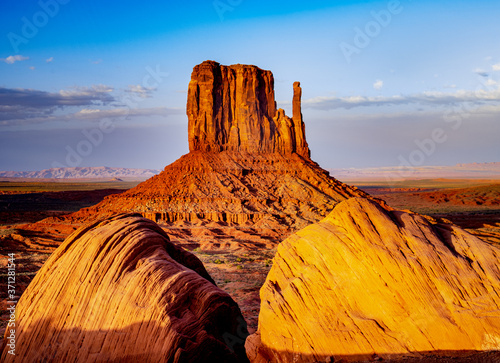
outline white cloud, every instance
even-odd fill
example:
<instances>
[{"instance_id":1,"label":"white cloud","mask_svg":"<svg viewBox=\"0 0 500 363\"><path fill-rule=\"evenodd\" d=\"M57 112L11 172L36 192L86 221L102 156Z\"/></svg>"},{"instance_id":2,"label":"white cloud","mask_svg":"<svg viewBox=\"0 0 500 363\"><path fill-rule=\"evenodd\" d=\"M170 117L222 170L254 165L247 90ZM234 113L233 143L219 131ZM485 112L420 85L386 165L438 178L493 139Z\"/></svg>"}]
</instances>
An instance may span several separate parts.
<instances>
[{"instance_id":1,"label":"white cloud","mask_svg":"<svg viewBox=\"0 0 500 363\"><path fill-rule=\"evenodd\" d=\"M93 120L105 118L128 117L151 116L166 116L176 114L183 114L184 110L180 109L163 107L154 107L152 108L129 108L99 109L83 109L66 117L71 118Z\"/></svg>"},{"instance_id":2,"label":"white cloud","mask_svg":"<svg viewBox=\"0 0 500 363\"><path fill-rule=\"evenodd\" d=\"M326 110L343 108L350 109L357 107L395 105L404 105L415 104L441 106L450 106L458 103L469 102L480 104L485 102L496 103L500 103L500 87L493 89L479 89L475 91L463 90L457 90L453 92L445 92L429 91L411 95L378 96L374 97L357 96L339 97L318 97L303 101L303 106L316 109Z\"/></svg>"},{"instance_id":3,"label":"white cloud","mask_svg":"<svg viewBox=\"0 0 500 363\"><path fill-rule=\"evenodd\" d=\"M128 86L129 88L125 91L127 92L136 94L139 97L143 98L147 98L151 97L151 93L157 89L155 88L151 88L145 87L141 85L130 85Z\"/></svg>"},{"instance_id":4,"label":"white cloud","mask_svg":"<svg viewBox=\"0 0 500 363\"><path fill-rule=\"evenodd\" d=\"M496 71L500 71L500 63L496 64L495 63L492 67L493 70Z\"/></svg>"},{"instance_id":5,"label":"white cloud","mask_svg":"<svg viewBox=\"0 0 500 363\"><path fill-rule=\"evenodd\" d=\"M83 106L109 104L117 100L111 95L112 87L104 85L95 85L91 87L79 87L68 90L62 90L56 93L49 92L31 89L11 88L0 87L0 105L18 106L26 110L30 108L36 109L40 111L53 109L53 107L60 108L68 106Z\"/></svg>"},{"instance_id":6,"label":"white cloud","mask_svg":"<svg viewBox=\"0 0 500 363\"><path fill-rule=\"evenodd\" d=\"M160 116L167 117L173 115L185 114L185 109L177 108L157 107L155 108L125 108L103 109L96 109L84 108L77 112L65 114L43 113L32 113L28 115L25 108L19 112L15 110L10 110L11 112L0 114L0 127L12 127L22 125L28 125L43 124L61 122L75 123L80 122L92 122L99 121L105 118L127 120L131 118L140 117ZM6 107L0 105L0 111L9 111Z\"/></svg>"},{"instance_id":7,"label":"white cloud","mask_svg":"<svg viewBox=\"0 0 500 363\"><path fill-rule=\"evenodd\" d=\"M51 58L46 59L47 64L48 63L52 62L54 58L53 57L49 57Z\"/></svg>"},{"instance_id":8,"label":"white cloud","mask_svg":"<svg viewBox=\"0 0 500 363\"><path fill-rule=\"evenodd\" d=\"M115 88L107 85L99 84L98 85L94 85L90 87L76 87L72 89L68 90L59 90L59 94L64 97L78 98L79 97L94 97L101 98L103 94L111 93ZM106 98L108 96L103 96Z\"/></svg>"},{"instance_id":9,"label":"white cloud","mask_svg":"<svg viewBox=\"0 0 500 363\"><path fill-rule=\"evenodd\" d=\"M382 80L375 80L377 81L373 84L373 88L379 90L383 87L384 83Z\"/></svg>"},{"instance_id":10,"label":"white cloud","mask_svg":"<svg viewBox=\"0 0 500 363\"><path fill-rule=\"evenodd\" d=\"M0 61L4 62L8 64L12 64L16 62L17 61L22 61L27 60L30 58L20 55L16 55L12 56L12 55L6 58L1 58Z\"/></svg>"},{"instance_id":11,"label":"white cloud","mask_svg":"<svg viewBox=\"0 0 500 363\"><path fill-rule=\"evenodd\" d=\"M96 85L93 85L92 88L94 90L97 92L104 92L108 93L113 91L115 89L111 86L100 84Z\"/></svg>"},{"instance_id":12,"label":"white cloud","mask_svg":"<svg viewBox=\"0 0 500 363\"><path fill-rule=\"evenodd\" d=\"M95 114L101 112L101 110L97 109L83 109L76 113L77 114L85 115L88 114Z\"/></svg>"},{"instance_id":13,"label":"white cloud","mask_svg":"<svg viewBox=\"0 0 500 363\"><path fill-rule=\"evenodd\" d=\"M21 125L50 124L65 122L71 123L99 121L104 118L112 118L129 120L131 118L157 116L164 117L185 114L185 108L151 107L153 108L116 107L120 102L113 94L113 87L101 84L88 87L78 87L53 93L31 89L13 89L0 87L0 126L11 127L17 127ZM146 92L150 90L135 87L131 87L137 92Z\"/></svg>"},{"instance_id":14,"label":"white cloud","mask_svg":"<svg viewBox=\"0 0 500 363\"><path fill-rule=\"evenodd\" d=\"M492 79L488 79L486 82L486 85L490 86L494 86L498 84L498 82Z\"/></svg>"}]
</instances>

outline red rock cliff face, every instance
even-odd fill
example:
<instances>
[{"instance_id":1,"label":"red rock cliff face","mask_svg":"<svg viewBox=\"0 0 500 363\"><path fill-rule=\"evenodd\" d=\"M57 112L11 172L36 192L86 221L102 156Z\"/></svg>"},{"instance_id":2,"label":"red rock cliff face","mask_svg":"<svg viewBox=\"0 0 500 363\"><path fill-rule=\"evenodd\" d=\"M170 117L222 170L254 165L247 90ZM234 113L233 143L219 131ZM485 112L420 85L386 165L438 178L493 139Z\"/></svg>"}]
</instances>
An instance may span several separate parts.
<instances>
[{"instance_id":1,"label":"red rock cliff face","mask_svg":"<svg viewBox=\"0 0 500 363\"><path fill-rule=\"evenodd\" d=\"M272 72L264 70L252 65L238 65L225 66L213 61L206 61L194 67L188 91L187 114L189 121L189 143L190 151L216 152L225 150L242 151L253 153L271 153L276 152L284 154L296 153L308 158L310 153L305 138L305 130L300 108L301 88L297 81L294 86L293 111L294 115L292 119L285 115L283 110L276 110L276 104L274 94L274 80Z\"/></svg>"}]
</instances>

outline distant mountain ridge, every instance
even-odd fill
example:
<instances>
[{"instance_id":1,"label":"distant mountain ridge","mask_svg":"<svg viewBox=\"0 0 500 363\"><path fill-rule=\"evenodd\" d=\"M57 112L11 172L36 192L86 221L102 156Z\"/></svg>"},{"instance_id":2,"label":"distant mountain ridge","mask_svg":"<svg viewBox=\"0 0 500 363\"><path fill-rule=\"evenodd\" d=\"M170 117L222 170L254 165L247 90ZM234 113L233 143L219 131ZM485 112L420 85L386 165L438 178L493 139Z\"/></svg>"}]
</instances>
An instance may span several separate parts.
<instances>
[{"instance_id":1,"label":"distant mountain ridge","mask_svg":"<svg viewBox=\"0 0 500 363\"><path fill-rule=\"evenodd\" d=\"M56 168L45 169L40 171L0 171L0 177L7 178L19 178L42 179L109 179L116 178L139 179L146 179L161 172L160 170L150 169L120 168L106 167L78 167Z\"/></svg>"},{"instance_id":2,"label":"distant mountain ridge","mask_svg":"<svg viewBox=\"0 0 500 363\"><path fill-rule=\"evenodd\" d=\"M456 164L456 167L475 168L483 169L484 168L493 169L497 170L500 169L500 162L489 162L479 163L475 162L473 163L466 163Z\"/></svg>"},{"instance_id":3,"label":"distant mountain ridge","mask_svg":"<svg viewBox=\"0 0 500 363\"><path fill-rule=\"evenodd\" d=\"M433 178L500 178L500 162L489 162L485 163L469 163L457 164L454 166L434 166L404 167L395 167L351 168L326 169L334 176L339 179L381 178L392 179ZM158 174L162 171L154 169L124 168L102 167L81 167L53 168L36 171L0 171L0 178L52 179L110 179L115 178L138 179L146 179Z\"/></svg>"},{"instance_id":4,"label":"distant mountain ridge","mask_svg":"<svg viewBox=\"0 0 500 363\"><path fill-rule=\"evenodd\" d=\"M500 162L488 162L486 163L477 163L457 164L453 166L403 166L360 168L327 169L336 179L345 180L378 179L391 181L392 180L419 179L454 178L455 179L465 178L480 179L500 179Z\"/></svg>"}]
</instances>

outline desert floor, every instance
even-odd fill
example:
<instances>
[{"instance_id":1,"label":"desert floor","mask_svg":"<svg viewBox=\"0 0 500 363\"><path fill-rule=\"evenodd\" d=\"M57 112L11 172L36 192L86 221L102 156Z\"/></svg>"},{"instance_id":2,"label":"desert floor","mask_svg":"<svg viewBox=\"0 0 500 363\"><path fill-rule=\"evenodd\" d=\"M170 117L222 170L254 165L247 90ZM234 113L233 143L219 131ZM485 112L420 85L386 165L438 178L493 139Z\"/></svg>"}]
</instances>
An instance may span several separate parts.
<instances>
[{"instance_id":1,"label":"desert floor","mask_svg":"<svg viewBox=\"0 0 500 363\"><path fill-rule=\"evenodd\" d=\"M0 275L5 282L7 275L7 254L14 253L16 261L16 297L20 296L53 250L79 225L75 224L68 225L54 223L58 217L98 203L107 195L121 192L135 186L138 182L91 182L85 181L71 182L0 180ZM385 201L393 207L447 219L490 243L500 244L500 180L450 179L426 179L393 182L370 180L343 181L356 186ZM250 333L256 330L260 303L259 291L272 265L275 248L245 248L245 243L227 243L229 238L234 238L235 232L233 226L222 226L202 221L190 225L160 224L168 233L172 241L179 243L198 256L219 287L228 292L239 305L247 321ZM8 318L7 305L7 288L4 283L0 295L0 333L3 337ZM469 360L489 362L499 357L486 355L475 356ZM243 233L241 239L253 238L251 233ZM49 217L50 223L39 222Z\"/></svg>"}]
</instances>

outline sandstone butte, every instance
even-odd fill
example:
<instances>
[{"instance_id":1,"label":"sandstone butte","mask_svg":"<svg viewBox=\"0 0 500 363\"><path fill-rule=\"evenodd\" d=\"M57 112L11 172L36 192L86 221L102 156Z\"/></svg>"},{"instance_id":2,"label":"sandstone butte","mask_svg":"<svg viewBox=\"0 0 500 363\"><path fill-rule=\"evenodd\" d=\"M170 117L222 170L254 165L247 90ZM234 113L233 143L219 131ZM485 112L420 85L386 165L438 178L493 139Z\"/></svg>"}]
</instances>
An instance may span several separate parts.
<instances>
[{"instance_id":1,"label":"sandstone butte","mask_svg":"<svg viewBox=\"0 0 500 363\"><path fill-rule=\"evenodd\" d=\"M271 270L260 292L261 302L258 331L246 340L247 353L251 362L301 362L369 359L375 357L388 359L427 353L446 352L451 355L465 351L477 351L500 350L500 249L481 240L453 225L409 212L398 211L365 198L352 198L338 204L326 218L301 230L289 237L279 245ZM500 354L490 358L500 362Z\"/></svg>"},{"instance_id":2,"label":"sandstone butte","mask_svg":"<svg viewBox=\"0 0 500 363\"><path fill-rule=\"evenodd\" d=\"M16 356L9 354L5 339L1 361L6 362L105 362L247 362L243 345L247 332L246 324L237 305L229 295L216 286L201 263L194 255L171 243L161 228L153 222L136 215L120 215L93 223L74 232L49 258L19 300L16 310Z\"/></svg>"},{"instance_id":3,"label":"sandstone butte","mask_svg":"<svg viewBox=\"0 0 500 363\"><path fill-rule=\"evenodd\" d=\"M242 226L246 231L254 227L253 234L262 235L270 234L274 242L257 246L272 248L284 236L326 216L338 202L353 196L369 196L360 190L340 182L332 177L311 160L301 110L301 89L299 81L293 84L293 118L286 116L283 110L276 108L273 73L251 65L238 65L225 66L213 61L206 61L194 67L189 85L187 104L189 152L173 163L165 167L164 171L122 194L107 197L103 202L64 219L76 222L89 221L98 216L108 216L121 212L135 212L164 225L170 225L201 220L219 223L223 226ZM231 243L244 245L244 241Z\"/></svg>"}]
</instances>

